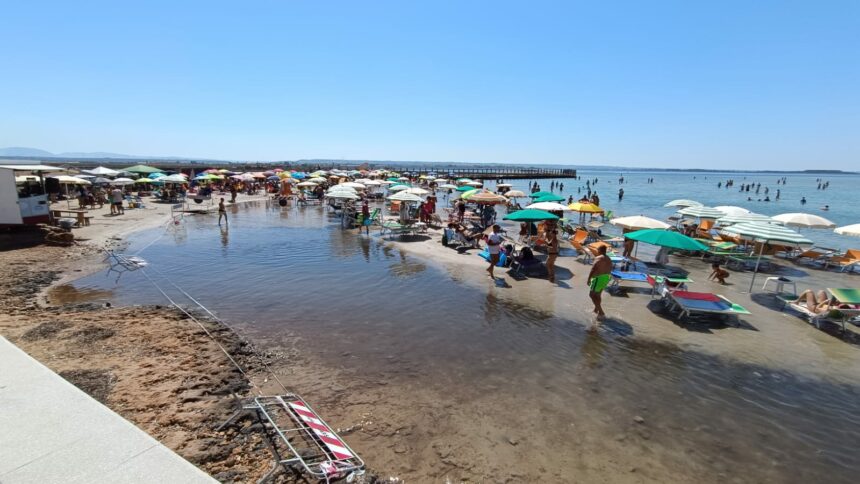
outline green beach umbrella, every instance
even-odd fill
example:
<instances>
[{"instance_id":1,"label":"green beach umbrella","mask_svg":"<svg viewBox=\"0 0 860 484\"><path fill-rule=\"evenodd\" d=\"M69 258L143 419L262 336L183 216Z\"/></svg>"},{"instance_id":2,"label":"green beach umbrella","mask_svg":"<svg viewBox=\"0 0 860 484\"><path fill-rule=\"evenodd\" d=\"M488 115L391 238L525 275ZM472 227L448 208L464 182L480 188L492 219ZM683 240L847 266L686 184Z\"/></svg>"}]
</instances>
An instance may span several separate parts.
<instances>
[{"instance_id":1,"label":"green beach umbrella","mask_svg":"<svg viewBox=\"0 0 860 484\"><path fill-rule=\"evenodd\" d=\"M553 194L543 195L539 197L533 197L533 203L544 202L561 202L565 200L565 198L561 196Z\"/></svg>"},{"instance_id":2,"label":"green beach umbrella","mask_svg":"<svg viewBox=\"0 0 860 484\"><path fill-rule=\"evenodd\" d=\"M531 193L530 192L529 197L534 198L538 198L544 196L551 195L555 195L551 192L541 191L537 192Z\"/></svg>"},{"instance_id":3,"label":"green beach umbrella","mask_svg":"<svg viewBox=\"0 0 860 484\"><path fill-rule=\"evenodd\" d=\"M456 191L465 192L472 191L470 190L475 190L475 188L467 185L464 185L457 188Z\"/></svg>"},{"instance_id":4,"label":"green beach umbrella","mask_svg":"<svg viewBox=\"0 0 860 484\"><path fill-rule=\"evenodd\" d=\"M721 233L738 237L760 243L761 245L753 275L750 285L749 292L752 292L760 262L764 249L765 244L775 242L785 244L798 245L812 245L813 242L797 232L786 227L774 224L749 222L745 223L739 223L722 229Z\"/></svg>"},{"instance_id":5,"label":"green beach umbrella","mask_svg":"<svg viewBox=\"0 0 860 484\"><path fill-rule=\"evenodd\" d=\"M155 168L151 166L145 165L136 165L121 169L120 171L135 173L146 174L157 173L162 171L161 169Z\"/></svg>"},{"instance_id":6,"label":"green beach umbrella","mask_svg":"<svg viewBox=\"0 0 860 484\"><path fill-rule=\"evenodd\" d=\"M625 234L626 238L658 246L681 250L694 251L703 251L707 250L707 246L685 235L678 232L658 229L643 229Z\"/></svg>"},{"instance_id":7,"label":"green beach umbrella","mask_svg":"<svg viewBox=\"0 0 860 484\"><path fill-rule=\"evenodd\" d=\"M550 220L558 220L559 217L544 210L532 209L524 209L506 215L503 219L507 220L515 221L532 222Z\"/></svg>"}]
</instances>

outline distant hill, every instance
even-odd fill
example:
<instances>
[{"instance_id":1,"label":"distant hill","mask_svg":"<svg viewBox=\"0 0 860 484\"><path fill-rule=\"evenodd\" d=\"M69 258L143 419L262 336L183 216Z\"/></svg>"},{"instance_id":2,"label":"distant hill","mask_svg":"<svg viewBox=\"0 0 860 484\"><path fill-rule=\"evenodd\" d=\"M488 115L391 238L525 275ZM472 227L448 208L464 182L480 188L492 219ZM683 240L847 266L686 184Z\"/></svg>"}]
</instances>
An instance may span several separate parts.
<instances>
[{"instance_id":1,"label":"distant hill","mask_svg":"<svg viewBox=\"0 0 860 484\"><path fill-rule=\"evenodd\" d=\"M33 148L21 147L9 147L7 148L0 148L0 156L34 157L53 157L55 155L47 151Z\"/></svg>"},{"instance_id":2,"label":"distant hill","mask_svg":"<svg viewBox=\"0 0 860 484\"><path fill-rule=\"evenodd\" d=\"M53 157L68 158L85 158L89 159L96 158L107 158L120 159L141 158L139 156L105 152L64 152L56 155L52 155Z\"/></svg>"}]
</instances>

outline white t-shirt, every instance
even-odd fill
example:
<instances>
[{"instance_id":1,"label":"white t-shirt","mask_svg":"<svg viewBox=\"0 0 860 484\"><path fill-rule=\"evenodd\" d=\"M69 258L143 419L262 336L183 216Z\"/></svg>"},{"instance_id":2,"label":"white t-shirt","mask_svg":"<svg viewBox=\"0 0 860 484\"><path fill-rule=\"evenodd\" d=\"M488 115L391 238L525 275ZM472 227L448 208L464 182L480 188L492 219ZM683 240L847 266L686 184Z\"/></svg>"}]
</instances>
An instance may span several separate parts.
<instances>
[{"instance_id":1,"label":"white t-shirt","mask_svg":"<svg viewBox=\"0 0 860 484\"><path fill-rule=\"evenodd\" d=\"M500 253L502 238L499 234L493 233L489 235L488 240L492 245L488 244L489 254L496 254Z\"/></svg>"}]
</instances>

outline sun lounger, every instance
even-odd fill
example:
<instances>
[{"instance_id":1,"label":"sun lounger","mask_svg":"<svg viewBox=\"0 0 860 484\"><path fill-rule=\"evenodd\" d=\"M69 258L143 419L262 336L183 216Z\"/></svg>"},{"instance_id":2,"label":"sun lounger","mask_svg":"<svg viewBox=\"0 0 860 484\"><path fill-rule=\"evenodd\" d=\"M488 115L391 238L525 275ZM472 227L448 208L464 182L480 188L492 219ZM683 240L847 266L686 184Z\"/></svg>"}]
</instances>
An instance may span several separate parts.
<instances>
[{"instance_id":1,"label":"sun lounger","mask_svg":"<svg viewBox=\"0 0 860 484\"><path fill-rule=\"evenodd\" d=\"M741 306L732 302L723 296L710 293L695 292L676 290L669 290L664 293L664 298L670 311L674 310L678 310L678 319L683 320L687 318L699 315L708 316L712 315L737 318L741 315L749 315L751 313Z\"/></svg>"},{"instance_id":2,"label":"sun lounger","mask_svg":"<svg viewBox=\"0 0 860 484\"><path fill-rule=\"evenodd\" d=\"M380 235L388 234L390 239L397 235L401 235L408 234L415 235L417 228L413 225L403 225L398 222L394 221L387 221L382 223L382 229Z\"/></svg>"},{"instance_id":3,"label":"sun lounger","mask_svg":"<svg viewBox=\"0 0 860 484\"><path fill-rule=\"evenodd\" d=\"M856 249L849 249L843 256L831 256L825 260L825 269L831 265L841 267L840 271L844 272L847 270L853 270L853 268L860 265L860 250Z\"/></svg>"},{"instance_id":4,"label":"sun lounger","mask_svg":"<svg viewBox=\"0 0 860 484\"><path fill-rule=\"evenodd\" d=\"M654 286L650 284L647 274L642 272L612 270L610 274L612 279L608 289L614 292L620 291L622 282L639 283L644 283L652 287L652 293Z\"/></svg>"}]
</instances>

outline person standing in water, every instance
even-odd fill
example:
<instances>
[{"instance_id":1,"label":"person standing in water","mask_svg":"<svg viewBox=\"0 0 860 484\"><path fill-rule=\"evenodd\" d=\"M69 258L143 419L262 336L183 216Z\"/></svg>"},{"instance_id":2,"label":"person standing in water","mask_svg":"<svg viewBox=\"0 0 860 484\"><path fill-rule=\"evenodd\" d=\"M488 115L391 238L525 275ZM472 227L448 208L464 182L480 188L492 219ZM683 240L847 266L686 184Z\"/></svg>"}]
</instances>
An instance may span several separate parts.
<instances>
[{"instance_id":1,"label":"person standing in water","mask_svg":"<svg viewBox=\"0 0 860 484\"><path fill-rule=\"evenodd\" d=\"M228 223L224 198L222 197L219 202L218 209L219 216L218 217L218 224L220 227L222 218L223 218L226 226Z\"/></svg>"},{"instance_id":2,"label":"person standing in water","mask_svg":"<svg viewBox=\"0 0 860 484\"><path fill-rule=\"evenodd\" d=\"M594 260L591 270L587 279L587 283L589 287L589 296L593 303L597 321L601 321L605 319L605 314L602 307L602 292L608 285L610 281L610 275L612 268L612 262L606 254L606 245L599 245L598 250L599 255Z\"/></svg>"},{"instance_id":3,"label":"person standing in water","mask_svg":"<svg viewBox=\"0 0 860 484\"><path fill-rule=\"evenodd\" d=\"M499 234L501 227L497 224L492 226L492 233L488 236L486 241L489 254L489 266L487 270L489 277L495 280L494 273L494 268L499 261L502 238Z\"/></svg>"},{"instance_id":4,"label":"person standing in water","mask_svg":"<svg viewBox=\"0 0 860 484\"><path fill-rule=\"evenodd\" d=\"M619 202L623 200L624 192L623 188L619 188L618 195L618 200Z\"/></svg>"}]
</instances>

